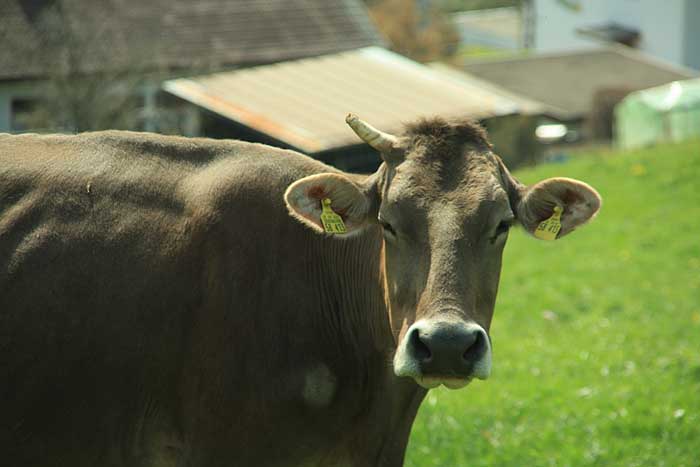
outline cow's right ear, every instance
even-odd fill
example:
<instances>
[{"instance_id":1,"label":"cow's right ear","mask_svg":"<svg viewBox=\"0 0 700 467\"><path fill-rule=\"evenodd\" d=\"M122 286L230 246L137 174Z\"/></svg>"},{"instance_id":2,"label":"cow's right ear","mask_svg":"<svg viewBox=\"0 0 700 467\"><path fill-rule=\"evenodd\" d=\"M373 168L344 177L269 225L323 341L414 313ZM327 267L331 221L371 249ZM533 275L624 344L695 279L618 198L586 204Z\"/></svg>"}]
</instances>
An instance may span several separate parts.
<instances>
[{"instance_id":1,"label":"cow's right ear","mask_svg":"<svg viewBox=\"0 0 700 467\"><path fill-rule=\"evenodd\" d=\"M369 213L371 203L367 196L361 191L359 186L343 175L332 173L322 173L303 178L291 184L286 191L284 197L290 215L317 233L330 233L342 237L347 237L359 232L371 223ZM330 200L330 209L341 218L345 233L329 231L325 229L321 217L324 200Z\"/></svg>"}]
</instances>

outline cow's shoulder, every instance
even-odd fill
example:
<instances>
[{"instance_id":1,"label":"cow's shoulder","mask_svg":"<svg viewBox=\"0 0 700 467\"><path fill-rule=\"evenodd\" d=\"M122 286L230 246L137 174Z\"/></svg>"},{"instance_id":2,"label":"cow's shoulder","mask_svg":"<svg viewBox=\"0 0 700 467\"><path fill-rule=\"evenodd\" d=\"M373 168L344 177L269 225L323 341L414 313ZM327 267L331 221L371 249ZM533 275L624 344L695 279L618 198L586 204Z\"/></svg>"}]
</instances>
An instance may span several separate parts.
<instances>
[{"instance_id":1,"label":"cow's shoulder","mask_svg":"<svg viewBox=\"0 0 700 467\"><path fill-rule=\"evenodd\" d=\"M310 174L335 170L302 154L261 144L232 140L221 140L160 135L149 133L110 130L72 135L0 135L0 160L5 171L0 170L0 178L6 188L14 185L20 191L33 190L70 192L77 190L92 196L102 196L117 204L123 201L132 204L173 204L181 206L194 204L200 207L220 208L236 199L255 196L261 201L268 199L281 204L281 194L292 181Z\"/></svg>"},{"instance_id":2,"label":"cow's shoulder","mask_svg":"<svg viewBox=\"0 0 700 467\"><path fill-rule=\"evenodd\" d=\"M178 194L186 199L188 205L214 210L221 215L229 214L248 217L252 214L262 212L266 215L276 217L282 216L284 220L289 220L284 200L284 191L295 181L310 175L326 172L338 172L338 170L300 153L259 144L236 141L231 141L226 149L205 163L197 166L179 185Z\"/></svg>"}]
</instances>

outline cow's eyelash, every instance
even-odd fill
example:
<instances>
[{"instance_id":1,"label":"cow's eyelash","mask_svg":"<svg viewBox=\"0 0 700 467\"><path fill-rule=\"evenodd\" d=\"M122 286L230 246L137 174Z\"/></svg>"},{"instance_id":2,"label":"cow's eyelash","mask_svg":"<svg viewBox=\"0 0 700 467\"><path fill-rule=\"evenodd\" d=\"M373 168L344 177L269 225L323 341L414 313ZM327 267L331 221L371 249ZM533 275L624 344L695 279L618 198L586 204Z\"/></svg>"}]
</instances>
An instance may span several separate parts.
<instances>
[{"instance_id":1,"label":"cow's eyelash","mask_svg":"<svg viewBox=\"0 0 700 467\"><path fill-rule=\"evenodd\" d=\"M506 221L501 221L497 227L496 231L496 235L499 235L508 231L512 226L512 220L504 220Z\"/></svg>"},{"instance_id":2,"label":"cow's eyelash","mask_svg":"<svg viewBox=\"0 0 700 467\"><path fill-rule=\"evenodd\" d=\"M492 243L505 234L507 234L510 229L513 225L514 219L506 219L501 221L496 228L492 237L491 238Z\"/></svg>"}]
</instances>

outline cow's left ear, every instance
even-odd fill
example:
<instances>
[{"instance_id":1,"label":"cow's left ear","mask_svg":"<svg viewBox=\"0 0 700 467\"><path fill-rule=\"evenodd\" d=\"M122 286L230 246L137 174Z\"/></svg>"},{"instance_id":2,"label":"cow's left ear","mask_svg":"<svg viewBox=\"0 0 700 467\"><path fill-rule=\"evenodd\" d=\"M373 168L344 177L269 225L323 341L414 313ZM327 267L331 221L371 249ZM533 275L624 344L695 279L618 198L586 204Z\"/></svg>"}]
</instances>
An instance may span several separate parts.
<instances>
[{"instance_id":1,"label":"cow's left ear","mask_svg":"<svg viewBox=\"0 0 700 467\"><path fill-rule=\"evenodd\" d=\"M520 186L516 210L516 216L518 220L528 232L533 233L543 221L551 218L555 213L555 208L561 208L560 220L561 228L555 238L560 238L592 219L600 209L601 203L601 198L597 191L588 184L574 179L558 177L547 179L529 187Z\"/></svg>"},{"instance_id":2,"label":"cow's left ear","mask_svg":"<svg viewBox=\"0 0 700 467\"><path fill-rule=\"evenodd\" d=\"M371 204L367 195L362 191L360 187L344 175L332 173L322 173L303 178L291 184L286 191L284 197L290 215L317 233L331 233L335 236L347 237L360 231L370 223L369 211ZM328 205L325 213L329 215L325 228L321 218L324 199ZM338 219L334 218L334 214L338 216L342 222L338 223Z\"/></svg>"}]
</instances>

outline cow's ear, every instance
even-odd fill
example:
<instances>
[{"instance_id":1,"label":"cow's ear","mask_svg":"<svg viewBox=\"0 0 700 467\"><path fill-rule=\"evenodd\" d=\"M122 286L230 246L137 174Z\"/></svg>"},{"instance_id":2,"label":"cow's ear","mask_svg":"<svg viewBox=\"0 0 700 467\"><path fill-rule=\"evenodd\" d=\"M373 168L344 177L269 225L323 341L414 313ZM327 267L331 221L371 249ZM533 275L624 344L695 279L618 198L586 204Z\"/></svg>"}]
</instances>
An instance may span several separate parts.
<instances>
[{"instance_id":1,"label":"cow's ear","mask_svg":"<svg viewBox=\"0 0 700 467\"><path fill-rule=\"evenodd\" d=\"M597 213L601 205L601 197L594 188L583 182L568 178L550 178L528 187L522 184L512 176L501 159L494 155L505 188L517 219L528 232L538 237L551 239L560 238L592 219ZM543 232L536 232L541 224L548 219L561 223L558 231L550 230L551 235L537 235ZM541 227L548 228L554 222L549 222Z\"/></svg>"},{"instance_id":2,"label":"cow's ear","mask_svg":"<svg viewBox=\"0 0 700 467\"><path fill-rule=\"evenodd\" d=\"M370 201L358 185L345 176L333 173L322 173L303 178L291 184L286 191L284 197L286 204L291 216L318 233L331 233L335 236L346 237L359 232L370 223L369 209L371 205ZM326 209L326 214L330 214L330 224L325 227L321 218L324 200L329 205ZM337 215L342 222L338 223L338 217L334 218L333 214Z\"/></svg>"},{"instance_id":3,"label":"cow's ear","mask_svg":"<svg viewBox=\"0 0 700 467\"><path fill-rule=\"evenodd\" d=\"M583 182L568 178L550 178L529 187L520 186L518 199L516 203L516 217L527 231L541 238L548 238L540 236L536 231L543 221L558 217L561 225L559 232L553 234L553 238L560 238L592 219L597 213L601 205L601 197L594 188Z\"/></svg>"}]
</instances>

